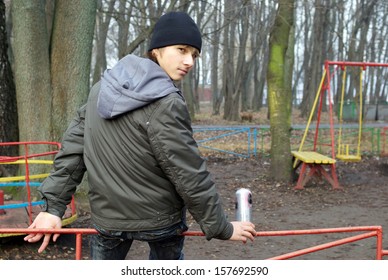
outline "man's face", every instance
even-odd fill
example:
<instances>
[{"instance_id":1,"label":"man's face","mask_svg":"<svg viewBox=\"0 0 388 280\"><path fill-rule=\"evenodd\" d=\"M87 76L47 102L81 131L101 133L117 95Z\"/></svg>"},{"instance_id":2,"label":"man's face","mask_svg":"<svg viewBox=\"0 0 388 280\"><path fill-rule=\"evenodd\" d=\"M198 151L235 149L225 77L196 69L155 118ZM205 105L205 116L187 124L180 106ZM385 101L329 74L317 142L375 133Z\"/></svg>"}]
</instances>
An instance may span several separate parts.
<instances>
[{"instance_id":1,"label":"man's face","mask_svg":"<svg viewBox=\"0 0 388 280\"><path fill-rule=\"evenodd\" d=\"M187 73L191 70L195 62L195 59L200 55L197 49L193 47L185 45L173 45L162 48L153 50L159 64L166 72L172 80L178 81L183 79Z\"/></svg>"}]
</instances>

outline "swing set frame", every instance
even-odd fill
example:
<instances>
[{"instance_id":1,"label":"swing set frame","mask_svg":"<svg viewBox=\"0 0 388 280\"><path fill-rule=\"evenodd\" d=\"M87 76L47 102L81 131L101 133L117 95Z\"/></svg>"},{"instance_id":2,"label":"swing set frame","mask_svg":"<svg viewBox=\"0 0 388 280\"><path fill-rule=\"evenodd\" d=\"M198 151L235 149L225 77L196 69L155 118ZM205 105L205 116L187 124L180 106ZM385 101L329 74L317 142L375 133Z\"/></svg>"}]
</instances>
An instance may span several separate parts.
<instances>
[{"instance_id":1,"label":"swing set frame","mask_svg":"<svg viewBox=\"0 0 388 280\"><path fill-rule=\"evenodd\" d=\"M325 177L334 189L340 189L336 172L336 158L343 161L347 161L356 162L361 160L361 143L363 116L362 104L363 100L362 92L363 72L368 67L388 67L388 63L360 62L338 61L332 61L326 60L324 66L324 71L303 136L298 151L292 151L294 163L293 167L295 171L301 164L302 166L299 174L299 178L295 189L303 189L304 185L314 176ZM349 144L344 144L342 135L343 133L343 115L344 95L346 87L346 67L360 67L359 97L358 136L355 156L349 153ZM327 98L329 111L330 145L331 156L322 155L317 150L319 129L321 122L321 116L323 105L325 101L325 97ZM333 111L333 104L331 92L331 81L333 76L339 68L343 71L342 78L342 86L339 117L339 130L337 148L335 142L335 129ZM303 151L303 146L305 141L315 112L318 107L317 117L312 151ZM332 74L330 71L331 66L336 66Z\"/></svg>"}]
</instances>

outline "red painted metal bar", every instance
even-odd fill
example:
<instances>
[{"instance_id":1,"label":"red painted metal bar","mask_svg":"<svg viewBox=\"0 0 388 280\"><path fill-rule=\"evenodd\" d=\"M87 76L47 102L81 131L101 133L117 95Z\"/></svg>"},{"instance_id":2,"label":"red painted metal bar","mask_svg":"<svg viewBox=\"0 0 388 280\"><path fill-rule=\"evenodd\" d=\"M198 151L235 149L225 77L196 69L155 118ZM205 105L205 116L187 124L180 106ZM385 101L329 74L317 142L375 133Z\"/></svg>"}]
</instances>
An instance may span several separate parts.
<instances>
[{"instance_id":1,"label":"red painted metal bar","mask_svg":"<svg viewBox=\"0 0 388 280\"><path fill-rule=\"evenodd\" d=\"M381 131L380 133L382 138L382 146L381 153L380 151L381 156L386 156L388 153L387 151L386 153L386 143L387 139L386 136L388 128L388 127L384 127Z\"/></svg>"},{"instance_id":2,"label":"red painted metal bar","mask_svg":"<svg viewBox=\"0 0 388 280\"><path fill-rule=\"evenodd\" d=\"M54 233L63 234L75 234L76 236L76 254L75 259L77 260L81 260L82 254L82 235L85 234L97 234L97 231L95 229L83 228L72 228L50 229L33 229L23 228L25 229L19 228L7 228L1 229L0 227L0 233L7 234L19 233L20 234L40 233L47 234L56 234Z\"/></svg>"},{"instance_id":3,"label":"red painted metal bar","mask_svg":"<svg viewBox=\"0 0 388 280\"><path fill-rule=\"evenodd\" d=\"M388 67L388 63L383 63L365 62L361 62L343 61L327 61L329 60L325 61L325 64L330 65L346 66L353 66L368 67Z\"/></svg>"},{"instance_id":4,"label":"red painted metal bar","mask_svg":"<svg viewBox=\"0 0 388 280\"><path fill-rule=\"evenodd\" d=\"M39 157L56 154L61 147L61 143L57 142L45 141L24 141L20 142L0 142L0 146L24 146L24 155L11 157L5 156L0 156L0 162L5 162L3 163L11 162L22 159L24 159L25 169L25 179L27 194L28 205L27 209L29 224L33 223L32 214L31 194L30 179L30 171L28 159L36 157ZM29 145L51 145L56 146L58 150L51 151L47 152L33 154L29 154ZM73 216L75 213L75 209L74 200L73 198L71 206Z\"/></svg>"},{"instance_id":5,"label":"red painted metal bar","mask_svg":"<svg viewBox=\"0 0 388 280\"><path fill-rule=\"evenodd\" d=\"M327 95L329 106L329 116L330 126L331 146L331 154L333 159L335 159L335 145L334 126L333 106L332 102L333 103L331 99L331 79L330 74L329 65L325 63L325 68L327 72L327 88L326 86ZM335 170L335 164L333 167L334 167Z\"/></svg>"},{"instance_id":6,"label":"red painted metal bar","mask_svg":"<svg viewBox=\"0 0 388 280\"><path fill-rule=\"evenodd\" d=\"M0 190L0 205L4 205L4 191L2 190ZM0 215L4 215L5 214L5 210L4 209L0 209Z\"/></svg>"},{"instance_id":7,"label":"red painted metal bar","mask_svg":"<svg viewBox=\"0 0 388 280\"><path fill-rule=\"evenodd\" d=\"M334 247L360 240L375 236L376 236L376 232L370 232L351 237L345 238L331 242L300 250L286 254L271 258L268 260L283 260L292 258L307 254ZM382 259L380 258L376 258L380 260Z\"/></svg>"},{"instance_id":8,"label":"red painted metal bar","mask_svg":"<svg viewBox=\"0 0 388 280\"><path fill-rule=\"evenodd\" d=\"M2 142L1 141L0 146L14 146L18 145L20 146L25 145L23 146L32 145L50 145L57 146L58 150L40 153L26 155L20 156L11 156L13 157L5 156L0 156L0 162L4 162L15 161L21 159L37 157L39 157L56 154L61 147L61 143L57 142L43 141L25 141L23 142Z\"/></svg>"},{"instance_id":9,"label":"red painted metal bar","mask_svg":"<svg viewBox=\"0 0 388 280\"><path fill-rule=\"evenodd\" d=\"M76 235L76 260L80 260L82 257L82 234L78 233Z\"/></svg>"},{"instance_id":10,"label":"red painted metal bar","mask_svg":"<svg viewBox=\"0 0 388 280\"><path fill-rule=\"evenodd\" d=\"M61 146L62 145L58 142L46 141L23 141L19 142L0 142L0 146L11 146L18 145L35 144L52 145L54 145L58 147L59 149Z\"/></svg>"},{"instance_id":11,"label":"red painted metal bar","mask_svg":"<svg viewBox=\"0 0 388 280\"><path fill-rule=\"evenodd\" d=\"M369 231L369 232L352 237L350 237L305 249L284 255L272 258L270 259L284 259L294 257L305 254L337 246L367 238L371 237L376 236L377 240L376 255L376 260L381 260L383 255L388 255L388 250L382 250L382 226L360 226L358 227L350 227L334 228L320 229L298 230L273 231L257 232L256 236L280 236L299 235L303 235L337 233L346 233L364 231ZM189 236L202 236L205 235L201 232L185 232L184 235Z\"/></svg>"},{"instance_id":12,"label":"red painted metal bar","mask_svg":"<svg viewBox=\"0 0 388 280\"><path fill-rule=\"evenodd\" d=\"M307 164L304 162L303 162L301 167L300 172L297 183L295 189L298 190L302 190L304 187L305 181L304 183L305 173L307 168Z\"/></svg>"},{"instance_id":13,"label":"red painted metal bar","mask_svg":"<svg viewBox=\"0 0 388 280\"><path fill-rule=\"evenodd\" d=\"M297 183L294 189L296 190L300 190L304 189L305 184L315 175L317 176L321 176L321 175L330 183L334 190L335 189L342 189L339 184L337 176L335 169L335 164L327 164L327 165L330 169L330 176L329 174L322 165L324 164L312 164L303 162L300 171ZM307 168L309 168L309 172L307 172Z\"/></svg>"},{"instance_id":14,"label":"red painted metal bar","mask_svg":"<svg viewBox=\"0 0 388 280\"><path fill-rule=\"evenodd\" d=\"M72 197L71 203L70 201L71 212L73 216L76 214L76 210L75 199L74 194Z\"/></svg>"},{"instance_id":15,"label":"red painted metal bar","mask_svg":"<svg viewBox=\"0 0 388 280\"><path fill-rule=\"evenodd\" d=\"M381 231L382 233L382 227L380 226L357 226L355 227L351 227L329 228L317 229L295 230L273 231L258 232L256 236L276 236L297 235L321 234L334 233L344 233L348 232L369 231Z\"/></svg>"},{"instance_id":16,"label":"red painted metal bar","mask_svg":"<svg viewBox=\"0 0 388 280\"><path fill-rule=\"evenodd\" d=\"M32 211L31 196L31 192L29 176L29 172L28 155L28 144L24 144L25 154L24 153L25 165L25 179L27 192L28 202L28 210L29 224L32 224L33 221L32 216Z\"/></svg>"},{"instance_id":17,"label":"red painted metal bar","mask_svg":"<svg viewBox=\"0 0 388 280\"><path fill-rule=\"evenodd\" d=\"M360 226L358 227L352 227L332 228L320 229L298 230L271 231L257 232L256 237L265 236L278 236L301 235L319 234L338 233L343 233L369 231L369 232L323 244L304 249L272 258L270 259L286 259L306 254L356 241L376 236L377 240L376 255L376 260L381 260L383 255L388 255L388 250L382 250L382 226ZM9 228L7 229L0 229L0 233L22 233L26 234L35 233L52 234L56 233L61 234L76 234L76 260L80 260L82 257L82 234L95 234L98 232L94 229L86 228L73 228L51 229L31 229ZM204 236L204 233L200 231L188 231L182 234L185 236Z\"/></svg>"},{"instance_id":18,"label":"red painted metal bar","mask_svg":"<svg viewBox=\"0 0 388 280\"><path fill-rule=\"evenodd\" d=\"M326 88L326 86L324 84L322 88L321 87L321 92L320 92L318 108L317 115L316 127L315 129L314 142L313 151L316 151L317 149L318 136L319 132L319 128L321 116L322 106L324 99L324 88ZM326 76L330 74L327 71Z\"/></svg>"}]
</instances>

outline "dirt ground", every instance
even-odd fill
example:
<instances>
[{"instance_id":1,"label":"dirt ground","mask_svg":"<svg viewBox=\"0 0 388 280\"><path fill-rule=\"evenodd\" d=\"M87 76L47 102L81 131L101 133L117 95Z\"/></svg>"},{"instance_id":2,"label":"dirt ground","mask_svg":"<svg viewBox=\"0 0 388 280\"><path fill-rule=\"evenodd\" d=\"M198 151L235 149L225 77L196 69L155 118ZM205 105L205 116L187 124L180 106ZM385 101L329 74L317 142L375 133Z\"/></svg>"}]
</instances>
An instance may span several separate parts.
<instances>
[{"instance_id":1,"label":"dirt ground","mask_svg":"<svg viewBox=\"0 0 388 280\"><path fill-rule=\"evenodd\" d=\"M269 165L268 158L235 159L208 159L208 167L222 197L225 208L230 220L234 219L235 213L234 204L236 191L240 188L250 188L253 196L253 210L252 217L258 232L275 231L332 228L362 226L383 226L383 249L388 250L388 183L388 158L369 157L358 163L349 163L337 162L337 173L343 190L333 190L324 179L311 181L303 190L294 190L294 185L286 185L272 182L267 176ZM185 258L190 260L199 259L215 260L224 259L265 259L362 233L356 233L290 236L259 236L252 242L245 243L214 240L208 241L203 237L187 237L185 245ZM20 237L2 241L0 245L0 259L75 259L75 244L74 237L70 235L63 235L42 254L37 253L38 244L26 244ZM297 257L294 259L338 259L359 260L376 258L376 238L374 237ZM126 259L148 259L148 244L135 241ZM79 219L70 227L90 227L87 207L79 206ZM83 259L89 259L88 236L83 238ZM199 230L198 225L188 216L189 230Z\"/></svg>"}]
</instances>

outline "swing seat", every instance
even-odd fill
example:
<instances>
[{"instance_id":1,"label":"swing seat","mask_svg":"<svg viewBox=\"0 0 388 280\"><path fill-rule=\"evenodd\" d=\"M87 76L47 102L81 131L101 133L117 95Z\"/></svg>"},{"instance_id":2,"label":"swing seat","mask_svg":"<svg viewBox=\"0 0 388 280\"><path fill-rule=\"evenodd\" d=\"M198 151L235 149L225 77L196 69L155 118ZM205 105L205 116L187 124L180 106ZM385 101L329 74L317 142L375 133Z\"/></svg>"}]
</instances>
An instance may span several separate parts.
<instances>
[{"instance_id":1,"label":"swing seat","mask_svg":"<svg viewBox=\"0 0 388 280\"><path fill-rule=\"evenodd\" d=\"M341 154L337 154L336 157L337 159L347 162L357 162L361 161L361 156L357 155L351 155Z\"/></svg>"},{"instance_id":2,"label":"swing seat","mask_svg":"<svg viewBox=\"0 0 388 280\"><path fill-rule=\"evenodd\" d=\"M357 162L361 161L361 156L357 151L357 154L353 155L349 154L349 144L341 144L343 145L339 145L340 149L338 155L337 153L336 158L346 162Z\"/></svg>"}]
</instances>

